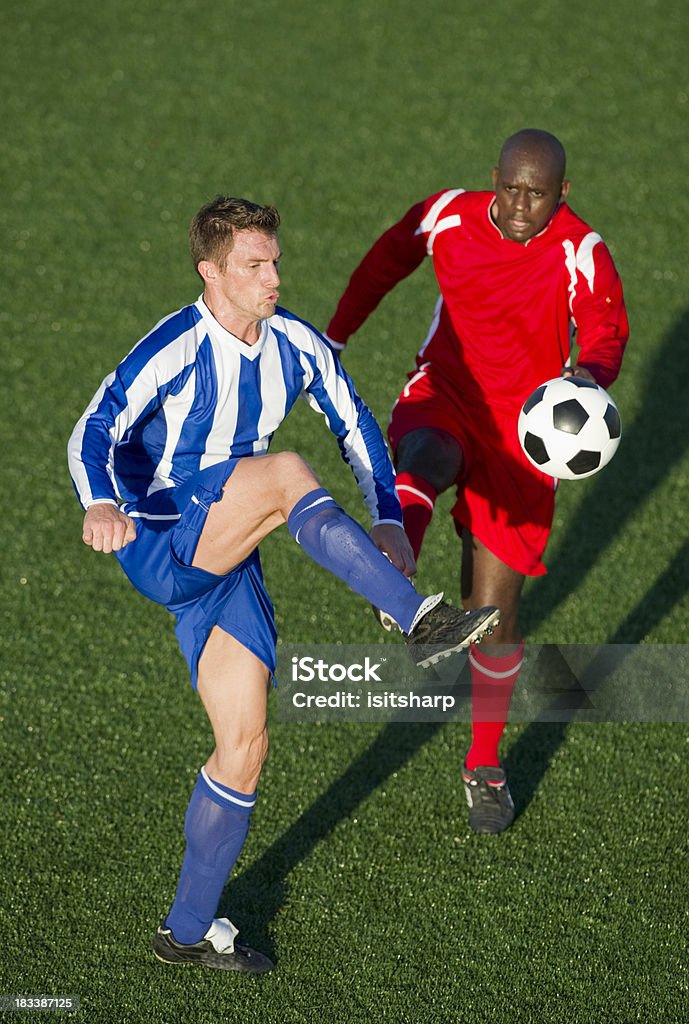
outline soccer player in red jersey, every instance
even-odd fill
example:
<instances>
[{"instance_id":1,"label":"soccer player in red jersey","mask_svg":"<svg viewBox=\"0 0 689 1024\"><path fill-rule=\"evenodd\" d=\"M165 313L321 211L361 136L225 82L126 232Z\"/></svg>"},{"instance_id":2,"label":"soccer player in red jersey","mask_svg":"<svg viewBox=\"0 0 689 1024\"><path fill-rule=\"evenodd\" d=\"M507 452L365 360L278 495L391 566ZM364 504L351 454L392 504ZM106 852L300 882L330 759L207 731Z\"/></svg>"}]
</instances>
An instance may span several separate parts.
<instances>
[{"instance_id":1,"label":"soccer player in red jersey","mask_svg":"<svg viewBox=\"0 0 689 1024\"><path fill-rule=\"evenodd\" d=\"M571 184L565 177L565 151L559 140L545 131L527 128L506 139L493 174L494 191L443 190L417 204L377 240L353 274L326 331L333 348L340 350L388 292L430 255L441 291L432 324L392 413L388 434L394 453L405 528L417 557L439 493L456 485L458 498L451 512L463 544L461 594L467 609L493 603L501 608L501 623L487 645L471 648L472 697L472 741L462 769L472 828L482 832L500 832L513 822L514 809L498 750L523 653L518 611L525 576L540 576L554 509L554 482L528 463L517 438L517 419L522 403L541 383L562 373L583 377L608 388L618 374L629 331L620 280L605 242L565 203ZM575 335L579 353L575 366L570 355Z\"/></svg>"}]
</instances>

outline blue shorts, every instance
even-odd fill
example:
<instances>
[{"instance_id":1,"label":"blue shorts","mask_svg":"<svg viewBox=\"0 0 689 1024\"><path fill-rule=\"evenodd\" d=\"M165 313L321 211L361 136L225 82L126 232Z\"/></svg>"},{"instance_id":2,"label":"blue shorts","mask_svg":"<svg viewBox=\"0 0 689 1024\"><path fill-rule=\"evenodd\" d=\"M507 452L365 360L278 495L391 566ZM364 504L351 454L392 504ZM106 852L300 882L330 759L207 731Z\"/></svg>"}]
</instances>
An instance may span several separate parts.
<instances>
[{"instance_id":1,"label":"blue shorts","mask_svg":"<svg viewBox=\"0 0 689 1024\"><path fill-rule=\"evenodd\" d=\"M223 472L199 476L204 481L194 488L178 519L137 518L136 539L116 554L122 568L137 590L152 600L163 605L175 615L177 640L190 669L192 685L196 690L198 679L198 662L212 628L216 625L235 638L256 656L274 674L276 666L276 631L273 607L265 587L257 548L227 575L217 575L191 565L211 505L222 497L224 485L238 461L232 460L221 467Z\"/></svg>"}]
</instances>

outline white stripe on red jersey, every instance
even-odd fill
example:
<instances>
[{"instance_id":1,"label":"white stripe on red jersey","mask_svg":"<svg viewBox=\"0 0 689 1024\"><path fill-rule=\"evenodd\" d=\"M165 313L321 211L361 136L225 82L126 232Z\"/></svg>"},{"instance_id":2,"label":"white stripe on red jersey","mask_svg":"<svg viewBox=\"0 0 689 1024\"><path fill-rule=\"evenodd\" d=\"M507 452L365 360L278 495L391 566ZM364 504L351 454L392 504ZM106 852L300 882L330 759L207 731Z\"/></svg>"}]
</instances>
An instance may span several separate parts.
<instances>
[{"instance_id":1,"label":"white stripe on red jersey","mask_svg":"<svg viewBox=\"0 0 689 1024\"><path fill-rule=\"evenodd\" d=\"M503 237L490 215L494 192L442 191L415 205L375 243L352 275L326 333L341 346L356 331L388 291L431 255L442 298L416 362L430 365L466 402L517 411L527 396L544 381L558 375L569 360L574 328L579 349L577 364L588 368L602 387L608 387L617 376L629 332L621 284L609 251L601 239L564 203L559 206L545 229L524 244Z\"/></svg>"}]
</instances>

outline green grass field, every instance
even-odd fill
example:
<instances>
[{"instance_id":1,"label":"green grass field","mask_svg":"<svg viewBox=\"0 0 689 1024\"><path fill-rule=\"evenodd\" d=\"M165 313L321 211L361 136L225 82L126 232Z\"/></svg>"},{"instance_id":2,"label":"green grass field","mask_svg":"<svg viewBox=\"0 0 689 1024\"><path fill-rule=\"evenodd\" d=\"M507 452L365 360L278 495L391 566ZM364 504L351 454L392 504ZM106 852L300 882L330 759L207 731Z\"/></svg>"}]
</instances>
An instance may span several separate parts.
<instances>
[{"instance_id":1,"label":"green grass field","mask_svg":"<svg viewBox=\"0 0 689 1024\"><path fill-rule=\"evenodd\" d=\"M679 1024L689 1018L688 725L679 724L510 724L504 749L520 817L503 837L471 834L457 777L469 726L284 724L276 721L250 838L223 900L244 938L276 957L277 971L260 979L164 968L149 953L150 936L173 896L182 852L182 821L191 787L211 742L205 716L189 685L167 613L134 594L114 562L85 550L64 454L70 430L104 375L161 316L194 299L201 290L186 253L186 226L198 206L220 191L276 204L283 214L283 303L323 328L354 265L379 232L421 197L446 186L485 187L503 137L524 126L545 127L561 137L568 149L572 207L605 236L623 276L633 334L622 375L613 390L626 428L619 454L600 477L561 488L546 577L526 587L523 627L539 643L684 643L689 637L688 192L688 13L679 1L492 4L257 0L252 4L47 3L7 1L0 12L4 133L0 173L4 273L1 278L3 519L2 548L0 995L79 995L85 1022L511 1024ZM281 530L265 543L264 564L283 642L380 642L364 603L314 567ZM425 332L436 294L429 266L390 295L351 345L346 364L383 423ZM322 423L304 408L286 422L276 444L300 449L339 499L365 522L363 504ZM419 585L458 598L458 552L444 496L420 566Z\"/></svg>"}]
</instances>

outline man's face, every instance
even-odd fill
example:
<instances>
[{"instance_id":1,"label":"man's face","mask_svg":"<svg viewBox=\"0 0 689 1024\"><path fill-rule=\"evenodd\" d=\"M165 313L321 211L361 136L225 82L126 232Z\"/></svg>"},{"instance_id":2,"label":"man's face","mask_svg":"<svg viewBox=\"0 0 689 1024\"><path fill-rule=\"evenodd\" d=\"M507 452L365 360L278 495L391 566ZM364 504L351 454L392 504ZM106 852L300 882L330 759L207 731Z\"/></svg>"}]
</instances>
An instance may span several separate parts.
<instances>
[{"instance_id":1,"label":"man's face","mask_svg":"<svg viewBox=\"0 0 689 1024\"><path fill-rule=\"evenodd\" d=\"M224 269L211 264L215 268L214 289L222 300L223 308L232 316L250 321L260 320L272 316L279 296L278 288L280 281L278 269L281 251L276 237L256 230L235 231L233 247L227 258Z\"/></svg>"},{"instance_id":2,"label":"man's face","mask_svg":"<svg viewBox=\"0 0 689 1024\"><path fill-rule=\"evenodd\" d=\"M558 206L565 198L569 190L569 182L560 180L559 174L548 155L539 152L517 151L505 156L498 167L493 169L493 182L496 195L491 210L493 219L505 238L521 243L526 242L543 230Z\"/></svg>"}]
</instances>

